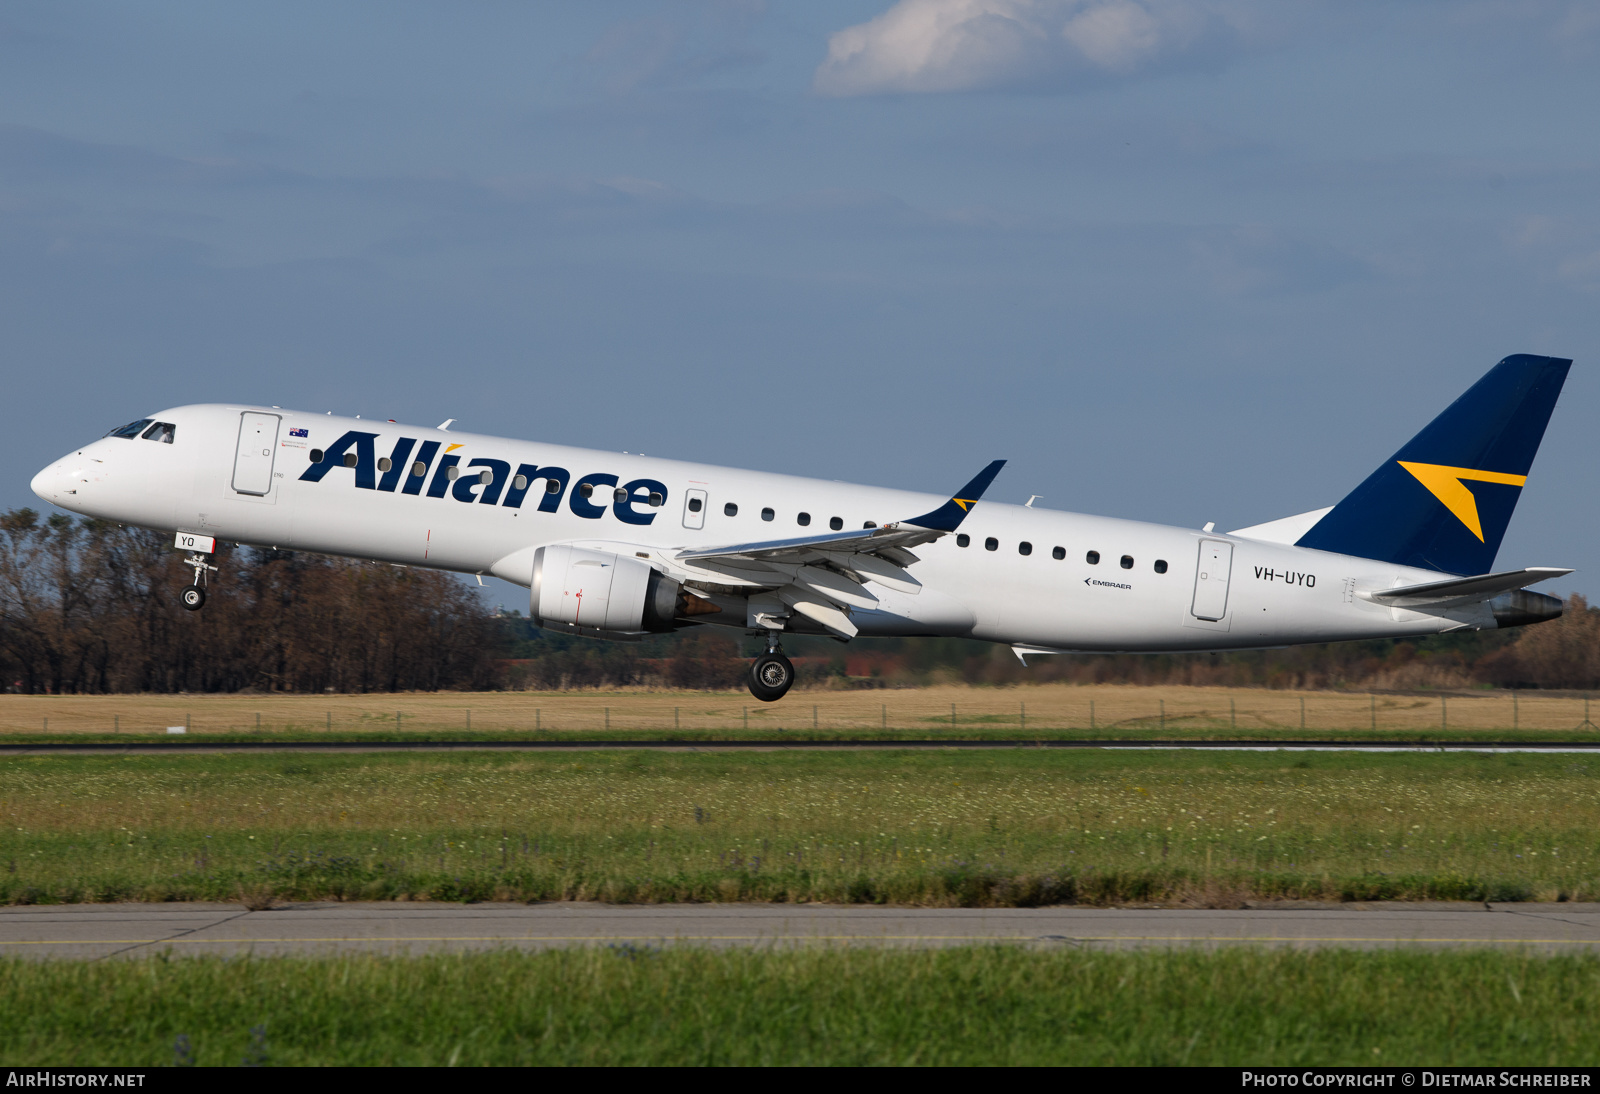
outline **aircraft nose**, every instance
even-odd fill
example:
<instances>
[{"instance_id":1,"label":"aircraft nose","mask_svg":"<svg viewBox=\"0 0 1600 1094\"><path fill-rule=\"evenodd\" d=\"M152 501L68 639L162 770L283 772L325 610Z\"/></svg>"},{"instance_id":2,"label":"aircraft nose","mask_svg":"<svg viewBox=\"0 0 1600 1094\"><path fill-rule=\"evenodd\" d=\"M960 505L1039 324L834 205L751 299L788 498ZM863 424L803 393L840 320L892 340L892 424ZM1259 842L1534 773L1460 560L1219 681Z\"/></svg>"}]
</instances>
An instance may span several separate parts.
<instances>
[{"instance_id":1,"label":"aircraft nose","mask_svg":"<svg viewBox=\"0 0 1600 1094\"><path fill-rule=\"evenodd\" d=\"M61 476L57 464L52 464L39 472L33 477L30 483L30 487L36 496L46 501L55 502L61 491Z\"/></svg>"},{"instance_id":2,"label":"aircraft nose","mask_svg":"<svg viewBox=\"0 0 1600 1094\"><path fill-rule=\"evenodd\" d=\"M79 484L67 459L56 461L37 473L30 482L30 487L36 496L50 503L65 506L70 496L78 494L76 488Z\"/></svg>"}]
</instances>

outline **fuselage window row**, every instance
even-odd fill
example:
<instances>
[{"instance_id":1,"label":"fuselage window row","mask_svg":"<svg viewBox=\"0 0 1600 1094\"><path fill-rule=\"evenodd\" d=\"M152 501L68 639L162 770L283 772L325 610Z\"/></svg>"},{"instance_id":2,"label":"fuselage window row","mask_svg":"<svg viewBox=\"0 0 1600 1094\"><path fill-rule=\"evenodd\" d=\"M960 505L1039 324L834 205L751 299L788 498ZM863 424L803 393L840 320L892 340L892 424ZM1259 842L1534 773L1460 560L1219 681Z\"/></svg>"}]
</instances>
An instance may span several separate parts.
<instances>
[{"instance_id":1,"label":"fuselage window row","mask_svg":"<svg viewBox=\"0 0 1600 1094\"><path fill-rule=\"evenodd\" d=\"M1030 556L1033 552L1033 544L1029 541L1019 541L1017 546L1019 555ZM958 533L955 538L957 548L965 548L971 545L971 536L966 533ZM1085 556L1085 562L1090 565L1098 565L1101 558L1100 552L1090 549ZM1153 571L1158 574L1168 573L1169 563L1163 559L1157 559L1153 564ZM1064 560L1067 554L1065 546L1054 546L1051 551L1051 557L1059 561ZM1118 562L1122 569L1132 569L1135 564L1133 556L1123 555ZM1000 545L996 537L987 537L984 542L985 550L996 551Z\"/></svg>"},{"instance_id":2,"label":"fuselage window row","mask_svg":"<svg viewBox=\"0 0 1600 1094\"><path fill-rule=\"evenodd\" d=\"M140 437L172 444L176 426L147 419L143 419L112 431L107 435L129 438ZM419 459L411 464L409 471L413 478L426 477L429 465ZM644 500L649 506L658 508L665 504L664 494L652 490ZM511 480L514 490L525 491L531 484L526 474L518 474ZM558 495L563 489L563 482L555 478L546 478L545 492ZM579 482L577 492L585 499L592 499L595 488L593 483ZM357 453L346 451L340 461L344 467L358 467L359 459ZM473 477L484 486L493 485L494 473L484 469ZM687 510L692 513L701 512L705 505L701 498L692 497L687 500ZM388 457L380 457L376 462L378 471L387 474L393 469L393 461ZM321 464L327 456L323 449L311 449L308 454L311 464ZM627 503L631 496L628 490L618 487L613 490L613 499L619 503ZM1017 543L1018 555L1029 556L1033 553L1033 543L1024 540ZM959 532L956 536L956 545L962 549L971 545L971 535ZM443 473L447 480L454 481L460 477L460 468L451 465ZM776 519L776 511L769 506L761 509L761 520L769 522ZM812 514L802 511L795 517L800 527L810 526ZM1051 551L1052 558L1059 561L1066 559L1066 547L1056 545ZM999 550L999 538L985 537L984 548L992 552ZM1100 552L1091 550L1086 553L1085 560L1089 565L1099 565ZM729 517L737 517L738 503L724 503L724 514ZM844 526L843 518L836 516L829 519L829 528L839 532ZM1157 559L1152 566L1157 574L1168 572L1168 561ZM1122 568L1131 569L1135 566L1132 556L1122 555L1119 561ZM861 526L865 530L877 528L877 522L867 521Z\"/></svg>"}]
</instances>

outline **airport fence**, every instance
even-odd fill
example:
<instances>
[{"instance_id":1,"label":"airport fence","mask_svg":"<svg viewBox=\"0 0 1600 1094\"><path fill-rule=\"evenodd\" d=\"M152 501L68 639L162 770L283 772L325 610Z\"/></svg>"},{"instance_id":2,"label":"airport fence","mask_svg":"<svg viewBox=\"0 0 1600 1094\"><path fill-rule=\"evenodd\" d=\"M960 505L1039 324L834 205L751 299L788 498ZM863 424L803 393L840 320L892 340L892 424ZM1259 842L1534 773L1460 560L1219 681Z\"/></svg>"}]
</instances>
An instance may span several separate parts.
<instances>
[{"instance_id":1,"label":"airport fence","mask_svg":"<svg viewBox=\"0 0 1600 1094\"><path fill-rule=\"evenodd\" d=\"M0 736L282 734L393 737L576 733L633 734L780 732L830 734L880 733L917 737L1036 735L1243 737L1357 732L1456 735L1550 733L1596 730L1590 696L1581 693L1481 692L1426 694L1267 691L1259 689L1041 686L1021 689L932 688L869 692L796 691L780 703L761 704L743 693L445 693L341 696L0 696Z\"/></svg>"}]
</instances>

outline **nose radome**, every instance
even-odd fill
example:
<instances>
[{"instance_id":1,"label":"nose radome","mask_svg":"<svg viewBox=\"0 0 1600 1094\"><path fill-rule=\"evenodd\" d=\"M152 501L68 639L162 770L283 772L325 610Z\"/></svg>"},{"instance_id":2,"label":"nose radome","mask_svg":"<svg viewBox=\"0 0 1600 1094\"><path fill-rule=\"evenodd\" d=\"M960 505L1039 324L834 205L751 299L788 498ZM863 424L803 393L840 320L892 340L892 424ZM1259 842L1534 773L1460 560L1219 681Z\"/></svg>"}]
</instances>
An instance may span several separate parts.
<instances>
[{"instance_id":1,"label":"nose radome","mask_svg":"<svg viewBox=\"0 0 1600 1094\"><path fill-rule=\"evenodd\" d=\"M46 501L55 502L61 491L61 476L58 464L52 464L35 475L29 484L35 495Z\"/></svg>"},{"instance_id":2,"label":"nose radome","mask_svg":"<svg viewBox=\"0 0 1600 1094\"><path fill-rule=\"evenodd\" d=\"M31 481L30 487L37 496L54 504L65 506L70 496L77 494L83 475L78 469L82 461L81 453L76 456L69 456L56 461L36 474Z\"/></svg>"}]
</instances>

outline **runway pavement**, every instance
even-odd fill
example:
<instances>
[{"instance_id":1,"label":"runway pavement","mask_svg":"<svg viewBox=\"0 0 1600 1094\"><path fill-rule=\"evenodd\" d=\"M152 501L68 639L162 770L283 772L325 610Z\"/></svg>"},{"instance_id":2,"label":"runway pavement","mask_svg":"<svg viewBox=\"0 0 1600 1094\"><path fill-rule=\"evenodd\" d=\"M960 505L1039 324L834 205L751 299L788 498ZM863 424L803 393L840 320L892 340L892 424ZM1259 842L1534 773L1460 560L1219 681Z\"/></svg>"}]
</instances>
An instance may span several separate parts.
<instances>
[{"instance_id":1,"label":"runway pavement","mask_svg":"<svg viewBox=\"0 0 1600 1094\"><path fill-rule=\"evenodd\" d=\"M322 954L338 952L409 953L510 948L522 950L581 945L851 945L938 946L977 943L1116 949L1186 946L1377 947L1528 947L1547 952L1600 952L1600 904L1460 904L1278 905L1233 910L1058 908L1028 909L930 909L828 905L718 904L684 905L364 903L309 903L251 912L238 905L174 903L5 907L0 910L0 954L38 958L92 958L154 954Z\"/></svg>"}]
</instances>

